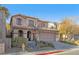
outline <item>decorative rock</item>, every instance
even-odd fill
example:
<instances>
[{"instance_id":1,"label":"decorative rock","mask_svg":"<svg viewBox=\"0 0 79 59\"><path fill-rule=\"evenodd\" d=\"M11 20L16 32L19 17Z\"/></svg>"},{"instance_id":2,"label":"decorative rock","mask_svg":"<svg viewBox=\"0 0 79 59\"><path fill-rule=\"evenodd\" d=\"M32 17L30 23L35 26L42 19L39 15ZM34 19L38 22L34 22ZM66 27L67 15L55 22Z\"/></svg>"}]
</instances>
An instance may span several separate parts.
<instances>
[{"instance_id":1,"label":"decorative rock","mask_svg":"<svg viewBox=\"0 0 79 59\"><path fill-rule=\"evenodd\" d=\"M29 48L34 49L36 49L36 45L37 46L35 41L29 41L28 44Z\"/></svg>"}]
</instances>

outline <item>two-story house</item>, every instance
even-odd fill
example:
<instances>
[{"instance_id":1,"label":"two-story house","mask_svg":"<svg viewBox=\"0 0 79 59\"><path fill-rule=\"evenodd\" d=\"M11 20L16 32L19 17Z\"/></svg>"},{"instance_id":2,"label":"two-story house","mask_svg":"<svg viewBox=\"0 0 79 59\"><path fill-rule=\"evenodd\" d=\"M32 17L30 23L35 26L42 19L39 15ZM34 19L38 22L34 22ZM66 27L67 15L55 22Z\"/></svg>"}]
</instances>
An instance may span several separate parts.
<instances>
[{"instance_id":1,"label":"two-story house","mask_svg":"<svg viewBox=\"0 0 79 59\"><path fill-rule=\"evenodd\" d=\"M48 21L44 21L40 20L37 18L23 15L19 14L13 16L12 15L10 24L11 26L12 34L13 38L20 36L21 37L28 38L28 41L34 40L35 39L40 41L44 41L51 42L56 41L56 39L57 29L55 28L53 28L50 26Z\"/></svg>"}]
</instances>

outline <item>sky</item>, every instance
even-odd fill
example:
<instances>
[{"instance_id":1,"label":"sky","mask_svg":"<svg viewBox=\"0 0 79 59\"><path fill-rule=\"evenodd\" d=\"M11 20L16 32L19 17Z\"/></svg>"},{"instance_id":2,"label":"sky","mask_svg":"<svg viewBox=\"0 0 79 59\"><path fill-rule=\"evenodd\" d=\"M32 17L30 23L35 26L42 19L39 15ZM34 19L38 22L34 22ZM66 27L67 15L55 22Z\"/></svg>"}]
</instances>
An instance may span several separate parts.
<instances>
[{"instance_id":1,"label":"sky","mask_svg":"<svg viewBox=\"0 0 79 59\"><path fill-rule=\"evenodd\" d=\"M4 5L0 5L6 7L9 11L10 15L7 21L9 23L12 15L18 14L22 14L27 16L31 16L41 19L39 20L44 20L52 22L58 22L62 21L65 17L68 17L79 16L79 5L75 4L2 4ZM79 23L79 20L77 19L78 20L74 20Z\"/></svg>"}]
</instances>

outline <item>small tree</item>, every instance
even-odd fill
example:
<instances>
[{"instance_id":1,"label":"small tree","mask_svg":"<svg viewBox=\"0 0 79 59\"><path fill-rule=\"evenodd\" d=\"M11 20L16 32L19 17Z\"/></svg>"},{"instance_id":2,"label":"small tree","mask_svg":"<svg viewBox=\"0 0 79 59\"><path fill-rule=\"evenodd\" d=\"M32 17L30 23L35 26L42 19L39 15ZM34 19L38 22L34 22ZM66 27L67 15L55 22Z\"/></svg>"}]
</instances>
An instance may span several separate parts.
<instances>
[{"instance_id":1,"label":"small tree","mask_svg":"<svg viewBox=\"0 0 79 59\"><path fill-rule=\"evenodd\" d=\"M64 18L64 22L63 20L59 25L59 30L60 38L61 40L70 39L70 36L73 32L73 23L70 19L66 18L65 20Z\"/></svg>"}]
</instances>

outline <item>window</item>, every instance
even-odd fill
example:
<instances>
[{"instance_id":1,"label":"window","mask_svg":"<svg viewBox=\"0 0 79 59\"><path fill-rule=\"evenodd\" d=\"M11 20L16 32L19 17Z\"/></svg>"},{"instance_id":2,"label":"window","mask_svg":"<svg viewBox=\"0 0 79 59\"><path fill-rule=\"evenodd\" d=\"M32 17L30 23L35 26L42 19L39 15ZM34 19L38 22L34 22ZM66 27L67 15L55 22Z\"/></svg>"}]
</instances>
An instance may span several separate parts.
<instances>
[{"instance_id":1,"label":"window","mask_svg":"<svg viewBox=\"0 0 79 59\"><path fill-rule=\"evenodd\" d=\"M45 24L43 22L42 27L45 27Z\"/></svg>"},{"instance_id":2,"label":"window","mask_svg":"<svg viewBox=\"0 0 79 59\"><path fill-rule=\"evenodd\" d=\"M46 27L46 24L42 22L39 22L38 25L38 27L43 28L41 27Z\"/></svg>"},{"instance_id":3,"label":"window","mask_svg":"<svg viewBox=\"0 0 79 59\"><path fill-rule=\"evenodd\" d=\"M21 19L19 18L17 18L16 23L17 25L21 25Z\"/></svg>"},{"instance_id":4,"label":"window","mask_svg":"<svg viewBox=\"0 0 79 59\"><path fill-rule=\"evenodd\" d=\"M33 27L34 25L34 21L33 20L29 20L29 26Z\"/></svg>"}]
</instances>

